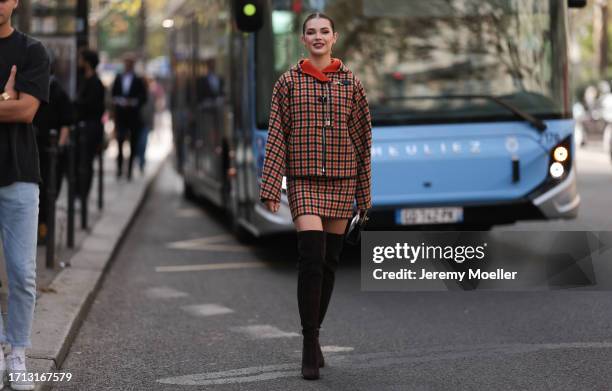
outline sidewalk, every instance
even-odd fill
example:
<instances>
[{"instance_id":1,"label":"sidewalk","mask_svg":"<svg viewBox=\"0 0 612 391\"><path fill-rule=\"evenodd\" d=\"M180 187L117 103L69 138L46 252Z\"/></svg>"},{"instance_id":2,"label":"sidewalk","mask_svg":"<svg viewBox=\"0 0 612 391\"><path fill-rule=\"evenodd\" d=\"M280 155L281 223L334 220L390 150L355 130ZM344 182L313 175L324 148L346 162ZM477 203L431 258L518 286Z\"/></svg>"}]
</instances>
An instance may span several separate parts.
<instances>
[{"instance_id":1,"label":"sidewalk","mask_svg":"<svg viewBox=\"0 0 612 391\"><path fill-rule=\"evenodd\" d=\"M58 199L57 212L56 269L48 269L45 265L45 247L38 247L37 272L37 298L32 335L32 348L27 352L30 372L41 374L54 371L61 366L64 359L101 281L102 277L131 222L143 201L150 186L172 148L172 136L169 112L159 113L156 131L150 134L147 152L147 165L143 175L135 166L132 181L128 183L125 178L117 180L115 173L116 143L112 142L105 154L104 165L104 209L99 212L97 204L98 191L96 175L89 202L88 231L80 230L80 206L76 202L75 235L75 248L71 249L66 248L67 207L65 183ZM6 296L7 281L3 257L0 252L0 275L2 282L0 297L4 318L7 310ZM49 389L51 384L37 384L37 390Z\"/></svg>"}]
</instances>

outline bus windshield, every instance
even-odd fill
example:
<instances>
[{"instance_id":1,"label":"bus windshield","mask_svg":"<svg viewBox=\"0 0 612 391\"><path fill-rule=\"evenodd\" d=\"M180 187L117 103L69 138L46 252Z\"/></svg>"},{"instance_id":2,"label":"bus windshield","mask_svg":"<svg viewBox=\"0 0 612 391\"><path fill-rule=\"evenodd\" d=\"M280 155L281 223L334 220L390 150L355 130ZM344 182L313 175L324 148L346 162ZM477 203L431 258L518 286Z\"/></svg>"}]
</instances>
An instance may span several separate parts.
<instances>
[{"instance_id":1,"label":"bus windshield","mask_svg":"<svg viewBox=\"0 0 612 391\"><path fill-rule=\"evenodd\" d=\"M273 0L270 20L257 37L257 118L259 127L266 128L272 86L277 78L306 53L299 39L302 21L308 14L320 11L333 18L339 37L332 54L341 59L361 80L366 90L374 125L463 121L516 120L512 113L489 99L440 99L446 96L465 96L484 95L497 97L520 110L541 119L568 117L566 69L566 34L564 2L556 0L315 0L306 1Z\"/></svg>"}]
</instances>

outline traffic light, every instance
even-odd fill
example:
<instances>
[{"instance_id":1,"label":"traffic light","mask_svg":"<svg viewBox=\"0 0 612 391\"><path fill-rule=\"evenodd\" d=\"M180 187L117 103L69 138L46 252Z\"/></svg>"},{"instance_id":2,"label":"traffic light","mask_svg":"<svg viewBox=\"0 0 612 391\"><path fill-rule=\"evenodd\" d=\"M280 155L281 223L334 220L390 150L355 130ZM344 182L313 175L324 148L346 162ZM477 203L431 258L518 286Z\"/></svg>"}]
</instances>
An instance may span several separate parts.
<instances>
[{"instance_id":1,"label":"traffic light","mask_svg":"<svg viewBox=\"0 0 612 391\"><path fill-rule=\"evenodd\" d=\"M234 15L238 29L247 32L254 32L259 30L263 26L264 20L264 6L266 2L265 0L233 0Z\"/></svg>"}]
</instances>

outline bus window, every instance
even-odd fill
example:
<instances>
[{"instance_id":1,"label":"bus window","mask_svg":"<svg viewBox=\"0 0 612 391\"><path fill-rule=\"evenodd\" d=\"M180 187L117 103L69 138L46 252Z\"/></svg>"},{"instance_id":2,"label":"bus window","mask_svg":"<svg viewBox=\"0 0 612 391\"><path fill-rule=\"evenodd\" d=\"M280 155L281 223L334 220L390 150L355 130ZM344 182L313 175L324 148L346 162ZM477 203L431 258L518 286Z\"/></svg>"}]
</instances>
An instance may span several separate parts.
<instances>
[{"instance_id":1,"label":"bus window","mask_svg":"<svg viewBox=\"0 0 612 391\"><path fill-rule=\"evenodd\" d=\"M301 24L306 15L319 10L332 16L340 38L334 49L334 55L342 59L361 79L368 94L374 125L444 122L462 120L513 120L512 114L490 101L475 99L438 99L446 95L493 95L532 115L542 118L565 118L569 110L563 96L564 80L563 61L565 49L564 40L554 38L565 32L565 4L556 0L431 0L426 2L418 0L390 0L372 1L331 0L317 2L322 9L309 8L304 1L299 15L284 1L273 1L271 28L257 40L259 57L268 56L273 59L273 68L260 67L257 80L258 96L257 120L261 129L266 127L272 85L279 75L299 60L302 49L299 39ZM426 99L427 95L437 99Z\"/></svg>"}]
</instances>

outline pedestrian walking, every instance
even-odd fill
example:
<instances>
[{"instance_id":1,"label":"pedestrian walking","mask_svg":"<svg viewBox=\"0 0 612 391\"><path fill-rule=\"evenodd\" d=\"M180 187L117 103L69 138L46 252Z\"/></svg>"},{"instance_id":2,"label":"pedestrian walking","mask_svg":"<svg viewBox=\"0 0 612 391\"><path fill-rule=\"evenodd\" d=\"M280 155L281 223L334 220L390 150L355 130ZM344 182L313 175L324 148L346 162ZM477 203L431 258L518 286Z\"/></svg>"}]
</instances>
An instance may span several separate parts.
<instances>
[{"instance_id":1,"label":"pedestrian walking","mask_svg":"<svg viewBox=\"0 0 612 391\"><path fill-rule=\"evenodd\" d=\"M119 179L122 175L123 163L123 145L126 140L129 140L130 146L130 152L128 163L127 178L131 181L133 162L137 154L139 138L142 127L141 109L147 100L147 88L144 81L141 77L137 76L134 70L135 60L130 54L124 58L124 72L115 78L112 89L116 135L118 147L117 166L117 176Z\"/></svg>"},{"instance_id":2,"label":"pedestrian walking","mask_svg":"<svg viewBox=\"0 0 612 391\"><path fill-rule=\"evenodd\" d=\"M154 130L156 109L156 100L154 99L156 86L155 80L149 77L144 78L148 93L148 98L145 104L143 105L141 114L142 116L142 122L143 126L141 130L138 146L138 155L140 172L144 173L146 158L146 150L148 142L148 136L150 132Z\"/></svg>"},{"instance_id":3,"label":"pedestrian walking","mask_svg":"<svg viewBox=\"0 0 612 391\"><path fill-rule=\"evenodd\" d=\"M69 140L69 127L74 124L74 109L70 97L54 74L54 55L49 51L50 66L51 72L49 92L49 104L40 107L34 120L34 124L37 131L37 143L39 155L41 178L39 205L38 244L45 244L47 239L48 211L52 206L48 203L47 189L51 186L55 186L55 195L59 194L61 183L66 167L67 159L65 147ZM56 183L50 183L49 178L50 159L48 150L51 144L51 129L59 131L58 145L59 149L56 162Z\"/></svg>"},{"instance_id":4,"label":"pedestrian walking","mask_svg":"<svg viewBox=\"0 0 612 391\"><path fill-rule=\"evenodd\" d=\"M338 37L332 19L320 12L307 17L303 25L301 40L308 52L308 56L282 75L276 83L273 90L260 196L268 210L275 212L279 210L283 174L287 179L287 194L292 217L297 231L298 245L298 271L297 296L303 336L302 375L305 379L319 379L319 368L325 365L319 342L319 331L330 301L344 240L344 234L348 220L353 214L354 201L361 216L371 207L371 118L365 92L360 81L340 60L331 56L332 48Z\"/></svg>"},{"instance_id":5,"label":"pedestrian walking","mask_svg":"<svg viewBox=\"0 0 612 391\"><path fill-rule=\"evenodd\" d=\"M78 60L78 65L83 77L80 84L76 101L77 119L80 124L79 131L86 133L76 135L79 137L85 137L86 147L84 150L78 150L78 155L77 164L86 166L85 177L81 179L84 183L79 182L78 187L84 186L82 193L86 199L80 201L83 203L87 202L89 193L91 189L94 170L93 164L97 154L102 152L104 141L104 131L102 118L106 109L105 102L106 89L97 74L96 70L99 63L99 57L96 51L85 48L80 50Z\"/></svg>"},{"instance_id":6,"label":"pedestrian walking","mask_svg":"<svg viewBox=\"0 0 612 391\"><path fill-rule=\"evenodd\" d=\"M6 329L0 324L0 342L10 343L11 351L7 358L0 350L0 379L8 372L8 377L13 390L32 390L34 385L26 369L26 348L31 347L31 334L36 295L36 250L40 173L36 136L32 122L41 103L49 100L49 59L44 46L39 42L13 28L11 24L11 17L18 4L18 0L1 0L0 5L0 167L0 231L8 279L8 315Z\"/></svg>"}]
</instances>

